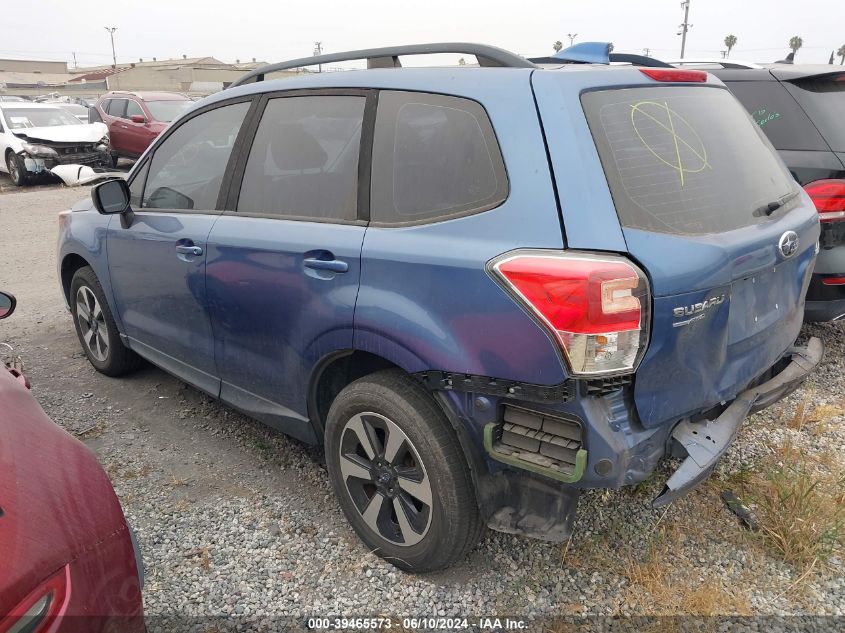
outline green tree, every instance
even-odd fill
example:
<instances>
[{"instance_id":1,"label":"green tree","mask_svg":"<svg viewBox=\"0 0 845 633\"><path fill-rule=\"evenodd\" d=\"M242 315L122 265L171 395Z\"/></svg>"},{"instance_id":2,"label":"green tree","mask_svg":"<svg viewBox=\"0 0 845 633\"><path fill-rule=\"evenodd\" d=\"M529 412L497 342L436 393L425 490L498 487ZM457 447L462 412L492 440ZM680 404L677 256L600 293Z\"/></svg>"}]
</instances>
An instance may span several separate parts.
<instances>
[{"instance_id":1,"label":"green tree","mask_svg":"<svg viewBox=\"0 0 845 633\"><path fill-rule=\"evenodd\" d=\"M461 67L462 66L466 65L466 61L465 58L461 57L458 61L458 63Z\"/></svg>"},{"instance_id":2,"label":"green tree","mask_svg":"<svg viewBox=\"0 0 845 633\"><path fill-rule=\"evenodd\" d=\"M553 45L553 50L554 48L555 52L560 52L558 51L562 50L563 46L562 42L560 40L556 41L555 41Z\"/></svg>"},{"instance_id":3,"label":"green tree","mask_svg":"<svg viewBox=\"0 0 845 633\"><path fill-rule=\"evenodd\" d=\"M792 36L789 41L789 47L792 51L794 56L797 52L802 46L803 44L803 39L799 36Z\"/></svg>"},{"instance_id":4,"label":"green tree","mask_svg":"<svg viewBox=\"0 0 845 633\"><path fill-rule=\"evenodd\" d=\"M836 54L840 57L840 65L843 65L843 62L845 62L845 45L842 45L838 50Z\"/></svg>"},{"instance_id":5,"label":"green tree","mask_svg":"<svg viewBox=\"0 0 845 633\"><path fill-rule=\"evenodd\" d=\"M612 53L613 52L615 47L613 43L611 42L609 43L608 44L608 53Z\"/></svg>"},{"instance_id":6,"label":"green tree","mask_svg":"<svg viewBox=\"0 0 845 633\"><path fill-rule=\"evenodd\" d=\"M737 43L738 39L736 36L731 34L725 37L724 42L727 49L726 57L729 57L732 49Z\"/></svg>"}]
</instances>

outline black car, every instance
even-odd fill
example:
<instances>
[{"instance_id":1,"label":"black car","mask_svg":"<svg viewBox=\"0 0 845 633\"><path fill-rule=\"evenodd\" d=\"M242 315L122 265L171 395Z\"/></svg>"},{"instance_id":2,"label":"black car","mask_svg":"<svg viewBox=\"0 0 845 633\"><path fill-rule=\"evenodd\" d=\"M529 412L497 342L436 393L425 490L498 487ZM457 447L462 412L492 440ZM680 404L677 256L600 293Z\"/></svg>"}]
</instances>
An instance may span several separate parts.
<instances>
[{"instance_id":1,"label":"black car","mask_svg":"<svg viewBox=\"0 0 845 633\"><path fill-rule=\"evenodd\" d=\"M819 255L807 294L805 321L829 321L845 317L845 117L845 70L841 66L774 64L763 67L705 68L721 79L747 109L778 151L796 180L804 187L816 203L822 226Z\"/></svg>"}]
</instances>

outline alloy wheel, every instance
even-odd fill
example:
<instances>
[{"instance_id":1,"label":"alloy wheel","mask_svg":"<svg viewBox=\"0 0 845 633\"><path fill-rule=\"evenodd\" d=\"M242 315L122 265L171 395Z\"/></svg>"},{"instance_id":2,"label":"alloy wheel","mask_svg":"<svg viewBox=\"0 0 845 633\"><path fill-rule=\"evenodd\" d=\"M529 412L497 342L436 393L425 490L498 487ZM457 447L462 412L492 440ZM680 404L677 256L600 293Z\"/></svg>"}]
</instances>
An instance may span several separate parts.
<instances>
[{"instance_id":1,"label":"alloy wheel","mask_svg":"<svg viewBox=\"0 0 845 633\"><path fill-rule=\"evenodd\" d=\"M349 419L342 430L339 452L339 466L346 490L367 526L381 537L396 545L411 546L420 542L429 530L432 518L432 488L425 468L417 450L407 435L391 419L373 412L363 412Z\"/></svg>"},{"instance_id":2,"label":"alloy wheel","mask_svg":"<svg viewBox=\"0 0 845 633\"><path fill-rule=\"evenodd\" d=\"M89 287L84 285L78 288L76 296L76 316L82 338L91 355L99 362L105 362L108 356L109 348L109 334L102 309L93 292Z\"/></svg>"},{"instance_id":3,"label":"alloy wheel","mask_svg":"<svg viewBox=\"0 0 845 633\"><path fill-rule=\"evenodd\" d=\"M7 167L9 172L10 178L14 184L20 184L21 176L18 163L14 156L10 155L7 161Z\"/></svg>"}]
</instances>

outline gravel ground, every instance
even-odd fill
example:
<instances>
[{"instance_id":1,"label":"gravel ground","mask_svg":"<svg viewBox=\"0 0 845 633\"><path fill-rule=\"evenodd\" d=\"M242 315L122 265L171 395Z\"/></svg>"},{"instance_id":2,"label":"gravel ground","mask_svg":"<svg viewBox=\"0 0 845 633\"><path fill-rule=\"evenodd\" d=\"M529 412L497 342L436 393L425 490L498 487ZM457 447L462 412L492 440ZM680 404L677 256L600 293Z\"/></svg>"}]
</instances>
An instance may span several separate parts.
<instances>
[{"instance_id":1,"label":"gravel ground","mask_svg":"<svg viewBox=\"0 0 845 633\"><path fill-rule=\"evenodd\" d=\"M804 334L822 337L827 347L826 361L805 387L785 401L751 418L721 465L719 478L663 511L652 510L648 502L660 488L668 470L635 489L587 492L582 498L575 534L569 545L551 544L490 532L466 560L448 571L421 576L403 574L365 550L347 525L333 497L319 451L300 444L231 411L151 366L126 379L114 380L96 373L82 355L60 297L55 270L56 212L87 194L87 190L40 187L0 195L0 232L7 261L0 285L18 296L20 310L0 327L0 340L12 343L27 365L35 395L51 418L85 441L95 451L111 477L129 520L139 537L146 564L145 609L155 630L155 616L239 616L247 629L273 616L294 616L299 623L309 616L339 615L444 616L615 616L695 613L806 617L780 621L825 627L832 622L810 616L845 616L845 584L841 549L828 564L804 574L781 561L727 511L719 500L720 482L763 457L768 443L788 437L810 453L828 452L838 464L845 462L845 433L841 408L821 432L785 426L799 402L845 408L845 330L842 324L807 326Z\"/></svg>"}]
</instances>

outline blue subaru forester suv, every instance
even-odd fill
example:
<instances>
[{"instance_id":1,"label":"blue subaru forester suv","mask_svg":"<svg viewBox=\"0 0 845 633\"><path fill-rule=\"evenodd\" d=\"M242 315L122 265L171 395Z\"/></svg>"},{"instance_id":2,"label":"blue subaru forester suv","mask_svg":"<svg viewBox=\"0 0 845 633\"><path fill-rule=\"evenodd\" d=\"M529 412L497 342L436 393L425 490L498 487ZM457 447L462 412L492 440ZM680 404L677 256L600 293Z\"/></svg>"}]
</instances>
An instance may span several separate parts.
<instances>
[{"instance_id":1,"label":"blue subaru forester suv","mask_svg":"<svg viewBox=\"0 0 845 633\"><path fill-rule=\"evenodd\" d=\"M93 190L92 199L62 213L58 263L62 289L86 355L97 370L112 377L125 374L145 359L216 398L306 443L322 443L331 480L344 513L366 546L405 570L441 569L465 555L486 527L558 541L570 534L580 489L640 483L665 456L683 459L653 504L662 505L686 493L708 476L747 416L787 395L813 370L823 356L820 340L796 347L819 234L818 213L743 108L718 80L702 71L580 63L549 71L500 49L465 43L378 49L304 59L257 69L233 86L198 103L155 141L125 180L107 181ZM479 67L398 68L401 55L444 52L476 55ZM271 79L279 69L367 58L369 69Z\"/></svg>"}]
</instances>

